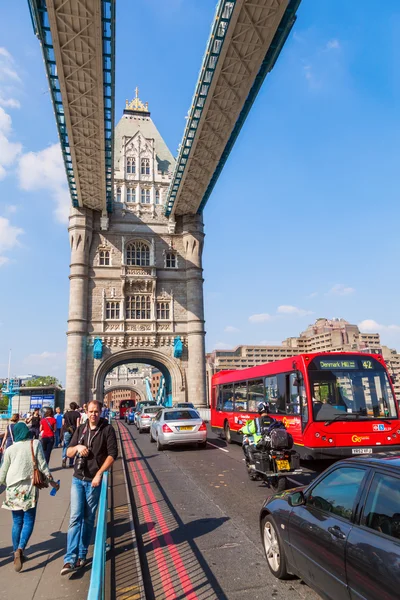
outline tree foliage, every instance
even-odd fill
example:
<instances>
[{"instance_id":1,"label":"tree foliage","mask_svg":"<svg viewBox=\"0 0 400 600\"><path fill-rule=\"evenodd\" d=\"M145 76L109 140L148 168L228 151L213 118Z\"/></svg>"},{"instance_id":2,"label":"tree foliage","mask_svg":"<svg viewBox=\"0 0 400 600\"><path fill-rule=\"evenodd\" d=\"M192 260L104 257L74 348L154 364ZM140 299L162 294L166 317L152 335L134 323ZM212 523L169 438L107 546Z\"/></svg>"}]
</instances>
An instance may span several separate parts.
<instances>
[{"instance_id":1,"label":"tree foliage","mask_svg":"<svg viewBox=\"0 0 400 600\"><path fill-rule=\"evenodd\" d=\"M36 378L26 381L25 384L26 387L39 387L51 385L60 385L60 383L58 379L52 376L44 376Z\"/></svg>"}]
</instances>

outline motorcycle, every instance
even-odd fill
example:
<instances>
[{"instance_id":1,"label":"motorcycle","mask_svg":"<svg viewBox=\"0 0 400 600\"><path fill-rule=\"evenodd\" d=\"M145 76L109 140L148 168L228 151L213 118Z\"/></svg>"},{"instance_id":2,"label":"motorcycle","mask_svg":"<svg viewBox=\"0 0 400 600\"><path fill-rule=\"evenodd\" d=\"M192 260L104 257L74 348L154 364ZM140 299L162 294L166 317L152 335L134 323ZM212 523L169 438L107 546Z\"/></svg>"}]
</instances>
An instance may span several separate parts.
<instances>
[{"instance_id":1,"label":"motorcycle","mask_svg":"<svg viewBox=\"0 0 400 600\"><path fill-rule=\"evenodd\" d=\"M293 439L291 435L280 422L275 422L263 435L261 440L256 445L244 442L242 447L244 452L247 471L251 480L262 480L275 492L281 492L285 490L286 486L286 479L288 475L301 474L302 470L300 467L300 455L293 448Z\"/></svg>"}]
</instances>

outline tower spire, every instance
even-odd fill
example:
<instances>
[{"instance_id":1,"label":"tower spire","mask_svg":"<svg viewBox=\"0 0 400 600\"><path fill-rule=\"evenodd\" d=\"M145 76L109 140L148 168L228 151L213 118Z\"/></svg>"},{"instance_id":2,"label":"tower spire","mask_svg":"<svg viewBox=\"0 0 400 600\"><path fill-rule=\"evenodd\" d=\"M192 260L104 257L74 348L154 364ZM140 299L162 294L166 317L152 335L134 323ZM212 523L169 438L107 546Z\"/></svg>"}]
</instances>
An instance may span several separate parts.
<instances>
[{"instance_id":1,"label":"tower spire","mask_svg":"<svg viewBox=\"0 0 400 600\"><path fill-rule=\"evenodd\" d=\"M139 89L137 86L135 89L135 97L132 101L126 100L126 103L124 113L139 113L143 116L144 113L148 117L150 114L148 107L148 102L144 103L140 100L139 95Z\"/></svg>"}]
</instances>

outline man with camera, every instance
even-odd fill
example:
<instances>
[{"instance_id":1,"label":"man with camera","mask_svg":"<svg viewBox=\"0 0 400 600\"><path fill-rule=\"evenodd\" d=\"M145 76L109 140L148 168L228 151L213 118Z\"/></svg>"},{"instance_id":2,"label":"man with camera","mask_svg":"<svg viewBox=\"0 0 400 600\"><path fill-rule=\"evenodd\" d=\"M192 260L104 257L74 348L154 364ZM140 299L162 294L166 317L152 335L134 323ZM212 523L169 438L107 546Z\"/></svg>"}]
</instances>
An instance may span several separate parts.
<instances>
[{"instance_id":1,"label":"man with camera","mask_svg":"<svg viewBox=\"0 0 400 600\"><path fill-rule=\"evenodd\" d=\"M67 551L64 558L64 565L61 571L61 575L66 575L84 566L94 527L96 513L100 495L102 476L105 471L109 469L117 457L118 453L116 436L113 427L105 420L100 417L102 406L99 401L93 401L88 404L87 413L88 417L87 421L79 426L74 433L67 450L67 457L72 458L76 457L72 481L71 496L70 519L67 538Z\"/></svg>"}]
</instances>

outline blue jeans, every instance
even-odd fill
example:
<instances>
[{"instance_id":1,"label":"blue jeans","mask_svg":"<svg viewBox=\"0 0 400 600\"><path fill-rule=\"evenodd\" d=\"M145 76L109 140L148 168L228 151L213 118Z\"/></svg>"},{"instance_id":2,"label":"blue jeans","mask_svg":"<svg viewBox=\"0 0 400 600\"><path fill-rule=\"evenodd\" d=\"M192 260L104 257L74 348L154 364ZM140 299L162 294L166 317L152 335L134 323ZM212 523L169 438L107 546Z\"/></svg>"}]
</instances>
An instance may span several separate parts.
<instances>
[{"instance_id":1,"label":"blue jeans","mask_svg":"<svg viewBox=\"0 0 400 600\"><path fill-rule=\"evenodd\" d=\"M19 548L24 550L31 536L34 526L36 514L36 506L26 511L20 510L13 510L12 513L13 520L12 537L13 548L14 552Z\"/></svg>"},{"instance_id":2,"label":"blue jeans","mask_svg":"<svg viewBox=\"0 0 400 600\"><path fill-rule=\"evenodd\" d=\"M70 519L67 537L67 551L64 558L64 563L75 564L78 558L86 558L94 527L96 512L100 496L101 486L93 488L90 481L83 481L73 476L71 491Z\"/></svg>"},{"instance_id":3,"label":"blue jeans","mask_svg":"<svg viewBox=\"0 0 400 600\"><path fill-rule=\"evenodd\" d=\"M63 462L67 457L67 449L69 445L72 438L72 434L70 432L66 431L64 433L63 443L62 458ZM72 466L74 462L74 458L70 458L69 461L70 466Z\"/></svg>"},{"instance_id":4,"label":"blue jeans","mask_svg":"<svg viewBox=\"0 0 400 600\"><path fill-rule=\"evenodd\" d=\"M56 428L55 433L55 447L58 447L60 444L60 438L61 428Z\"/></svg>"}]
</instances>

